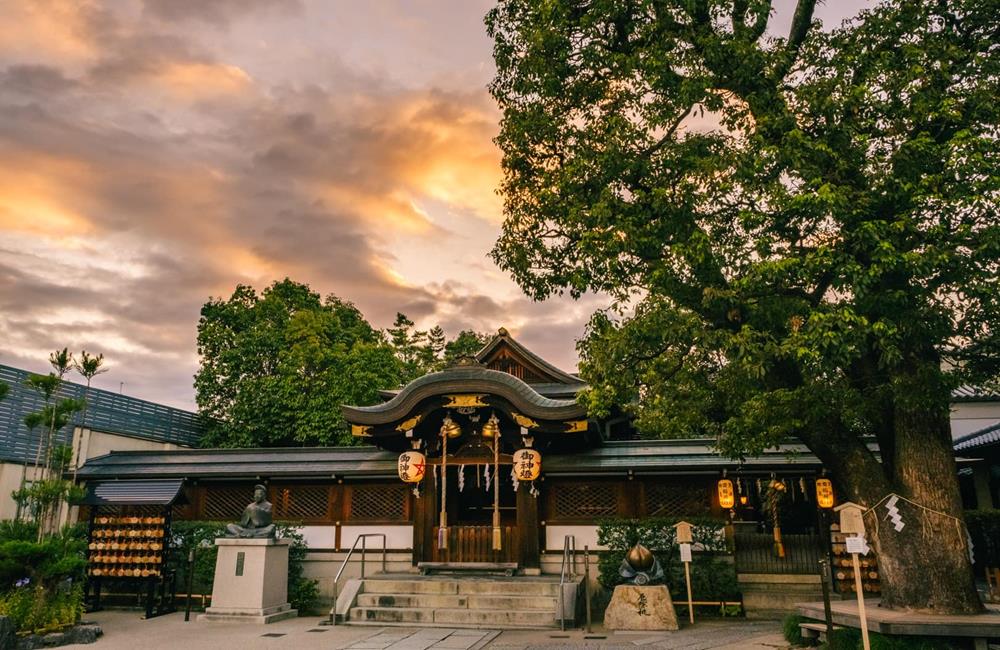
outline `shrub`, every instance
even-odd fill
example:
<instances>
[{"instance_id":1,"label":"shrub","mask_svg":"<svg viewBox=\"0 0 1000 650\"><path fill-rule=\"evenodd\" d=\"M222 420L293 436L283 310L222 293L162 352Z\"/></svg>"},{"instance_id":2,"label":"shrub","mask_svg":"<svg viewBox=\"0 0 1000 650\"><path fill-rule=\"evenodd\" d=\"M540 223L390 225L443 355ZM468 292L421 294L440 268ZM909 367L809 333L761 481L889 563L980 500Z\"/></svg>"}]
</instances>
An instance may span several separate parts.
<instances>
[{"instance_id":1,"label":"shrub","mask_svg":"<svg viewBox=\"0 0 1000 650\"><path fill-rule=\"evenodd\" d=\"M995 567L1000 567L1000 510L995 509L964 511L964 517L972 539L975 562L980 567L988 566Z\"/></svg>"},{"instance_id":2,"label":"shrub","mask_svg":"<svg viewBox=\"0 0 1000 650\"><path fill-rule=\"evenodd\" d=\"M175 521L172 525L172 562L176 571L178 591L184 591L187 587L188 554L192 547L196 549L194 566L192 574L192 593L208 595L212 592L217 551L214 540L225 535L225 524L220 522L194 521ZM303 613L309 613L317 607L319 596L317 582L304 576L304 564L307 548L298 527L280 522L277 526L278 537L293 539L289 550L288 597L292 607Z\"/></svg>"},{"instance_id":3,"label":"shrub","mask_svg":"<svg viewBox=\"0 0 1000 650\"><path fill-rule=\"evenodd\" d=\"M609 548L599 557L599 582L608 589L624 582L619 573L619 568L628 550L637 543L641 543L652 551L662 565L672 597L687 600L683 565L680 561L674 526L681 518L648 518L640 520L607 520L598 525L598 542ZM722 521L704 518L687 518L693 525L693 539L698 552L694 554L691 569L692 591L697 600L730 600L739 598L735 569L730 558L726 557L727 552Z\"/></svg>"},{"instance_id":4,"label":"shrub","mask_svg":"<svg viewBox=\"0 0 1000 650\"><path fill-rule=\"evenodd\" d=\"M8 617L19 634L42 634L54 631L76 624L84 613L84 595L82 583L68 583L66 587L62 587L50 590L40 585L34 586L27 584L13 589L0 596L0 615Z\"/></svg>"},{"instance_id":5,"label":"shrub","mask_svg":"<svg viewBox=\"0 0 1000 650\"><path fill-rule=\"evenodd\" d=\"M47 537L40 542L24 538L34 528L27 526L4 526L0 533L0 590L12 588L17 581L28 578L32 584L53 590L56 584L67 579L82 583L86 564L86 541L79 533L79 527L68 527L58 534Z\"/></svg>"},{"instance_id":6,"label":"shrub","mask_svg":"<svg viewBox=\"0 0 1000 650\"><path fill-rule=\"evenodd\" d=\"M800 646L807 645L807 641L803 637L801 632L800 624L807 620L799 614L789 614L782 620L782 628L784 639L789 643L796 646Z\"/></svg>"}]
</instances>

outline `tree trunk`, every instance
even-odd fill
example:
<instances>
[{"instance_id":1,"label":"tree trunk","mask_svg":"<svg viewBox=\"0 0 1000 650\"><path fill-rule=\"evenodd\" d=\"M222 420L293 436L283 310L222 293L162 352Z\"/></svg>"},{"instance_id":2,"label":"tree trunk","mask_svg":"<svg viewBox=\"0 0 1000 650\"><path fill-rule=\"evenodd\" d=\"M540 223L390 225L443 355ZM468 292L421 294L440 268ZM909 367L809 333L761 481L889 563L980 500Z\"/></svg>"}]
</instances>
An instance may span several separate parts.
<instances>
[{"instance_id":1,"label":"tree trunk","mask_svg":"<svg viewBox=\"0 0 1000 650\"><path fill-rule=\"evenodd\" d=\"M878 554L882 591L882 605L889 608L916 610L936 613L971 614L983 611L974 583L946 408L905 408L897 406L895 421L895 437L893 491L921 507L900 499L896 505L904 523L902 531L895 530L884 503L865 519L867 536ZM874 502L863 504L871 508Z\"/></svg>"}]
</instances>

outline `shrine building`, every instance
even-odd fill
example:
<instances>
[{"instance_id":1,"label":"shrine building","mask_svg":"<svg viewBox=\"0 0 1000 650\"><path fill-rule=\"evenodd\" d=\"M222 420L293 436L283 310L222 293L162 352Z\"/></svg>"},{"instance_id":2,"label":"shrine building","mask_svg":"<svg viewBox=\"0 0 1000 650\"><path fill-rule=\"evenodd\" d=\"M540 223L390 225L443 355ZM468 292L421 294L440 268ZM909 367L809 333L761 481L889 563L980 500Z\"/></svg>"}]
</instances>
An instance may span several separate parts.
<instances>
[{"instance_id":1,"label":"shrine building","mask_svg":"<svg viewBox=\"0 0 1000 650\"><path fill-rule=\"evenodd\" d=\"M785 532L818 535L815 479L823 473L820 462L796 440L739 463L717 455L710 440L642 440L624 411L599 420L589 418L575 397L587 386L579 377L556 368L517 342L504 328L480 352L444 370L423 376L398 389L382 391L384 402L369 406L344 405L343 412L360 444L351 447L124 451L87 460L78 477L92 488L113 480L119 489L160 483L174 486L185 495L173 508L173 519L237 521L258 482L266 485L276 519L299 523L309 547L307 571L330 596L334 571L361 534L385 533L391 569L398 571L430 566L488 563L509 566L519 575L559 573L562 550L570 537L578 549L601 550L596 530L601 520L652 517L705 517L746 523L748 533L769 537L760 514L762 483L777 480L787 486L796 505L783 523ZM815 553L799 561L813 574ZM366 539L368 549L381 543Z\"/></svg>"}]
</instances>

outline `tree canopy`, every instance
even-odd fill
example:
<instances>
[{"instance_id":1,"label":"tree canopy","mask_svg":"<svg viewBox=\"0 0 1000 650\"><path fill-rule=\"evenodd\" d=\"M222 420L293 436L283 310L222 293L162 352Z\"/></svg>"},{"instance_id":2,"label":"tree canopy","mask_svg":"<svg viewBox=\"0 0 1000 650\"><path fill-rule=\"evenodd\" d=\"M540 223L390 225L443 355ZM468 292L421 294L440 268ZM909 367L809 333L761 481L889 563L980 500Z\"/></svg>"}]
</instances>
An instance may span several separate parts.
<instances>
[{"instance_id":1,"label":"tree canopy","mask_svg":"<svg viewBox=\"0 0 1000 650\"><path fill-rule=\"evenodd\" d=\"M210 299L202 308L198 328L199 370L195 377L196 397L200 413L206 417L205 446L242 447L355 444L340 408L342 404L367 405L380 401L379 390L394 387L449 364L454 355L477 351L486 337L466 330L449 342L440 326L427 331L414 330L414 323L401 313L386 333L373 327L353 304L331 295L324 298L305 285L286 278L257 293L251 286L239 285L228 299Z\"/></svg>"},{"instance_id":2,"label":"tree canopy","mask_svg":"<svg viewBox=\"0 0 1000 650\"><path fill-rule=\"evenodd\" d=\"M259 295L253 288L240 284L228 300L211 299L202 307L198 330L198 350L202 360L195 379L196 397L200 412L207 417L207 433L203 443L208 446L269 446L345 444L352 439L339 407L342 403L369 404L378 400L378 390L398 383L399 369L391 348L354 306L331 295L324 299L306 286L287 279L274 283Z\"/></svg>"},{"instance_id":3,"label":"tree canopy","mask_svg":"<svg viewBox=\"0 0 1000 650\"><path fill-rule=\"evenodd\" d=\"M585 399L598 415L614 404L633 404L641 429L656 436L713 435L722 451L738 459L797 435L832 469L842 495L869 505L895 491L943 512L961 515L948 427L949 390L958 384L994 381L1000 364L998 112L998 0L889 1L827 32L812 19L815 0L799 0L787 35L767 34L772 3L760 0L583 0L553 3L504 0L486 17L498 71L490 89L504 113L498 143L503 151L505 222L492 256L536 300L558 293L600 292L612 298L612 309L595 315L581 344L581 372L593 388ZM894 565L895 550L927 542L912 530L875 542L890 559L884 566L883 604L952 611L979 610L967 565L931 553ZM877 437L881 457L868 450L866 435ZM948 538L942 546L959 549L965 541ZM911 579L921 573L935 588Z\"/></svg>"}]
</instances>

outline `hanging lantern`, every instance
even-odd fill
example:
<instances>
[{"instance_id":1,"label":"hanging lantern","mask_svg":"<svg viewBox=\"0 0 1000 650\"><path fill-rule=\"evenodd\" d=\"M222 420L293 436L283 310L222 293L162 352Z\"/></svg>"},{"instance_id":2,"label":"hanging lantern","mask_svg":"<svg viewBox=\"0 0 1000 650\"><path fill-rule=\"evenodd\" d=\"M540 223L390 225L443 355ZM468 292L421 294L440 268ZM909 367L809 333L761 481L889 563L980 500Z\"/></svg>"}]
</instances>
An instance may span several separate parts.
<instances>
[{"instance_id":1,"label":"hanging lantern","mask_svg":"<svg viewBox=\"0 0 1000 650\"><path fill-rule=\"evenodd\" d=\"M718 481L717 488L720 507L724 509L730 509L734 507L735 503L733 482L729 479L724 478Z\"/></svg>"},{"instance_id":2,"label":"hanging lantern","mask_svg":"<svg viewBox=\"0 0 1000 650\"><path fill-rule=\"evenodd\" d=\"M822 508L832 508L834 505L834 494L831 479L819 478L816 481L816 493L817 505Z\"/></svg>"},{"instance_id":3,"label":"hanging lantern","mask_svg":"<svg viewBox=\"0 0 1000 650\"><path fill-rule=\"evenodd\" d=\"M418 483L423 480L426 470L426 458L420 451L406 451L399 456L397 469L399 477L403 482L410 483Z\"/></svg>"},{"instance_id":4,"label":"hanging lantern","mask_svg":"<svg viewBox=\"0 0 1000 650\"><path fill-rule=\"evenodd\" d=\"M481 434L484 439L494 439L500 434L499 422L495 414L489 418L489 420L483 425Z\"/></svg>"},{"instance_id":5,"label":"hanging lantern","mask_svg":"<svg viewBox=\"0 0 1000 650\"><path fill-rule=\"evenodd\" d=\"M531 481L535 480L539 477L541 469L541 455L538 451L528 448L516 451L513 457L515 475L518 481Z\"/></svg>"},{"instance_id":6,"label":"hanging lantern","mask_svg":"<svg viewBox=\"0 0 1000 650\"><path fill-rule=\"evenodd\" d=\"M442 426L442 433L448 437L453 439L459 437L462 432L461 427L448 416L445 416Z\"/></svg>"}]
</instances>

